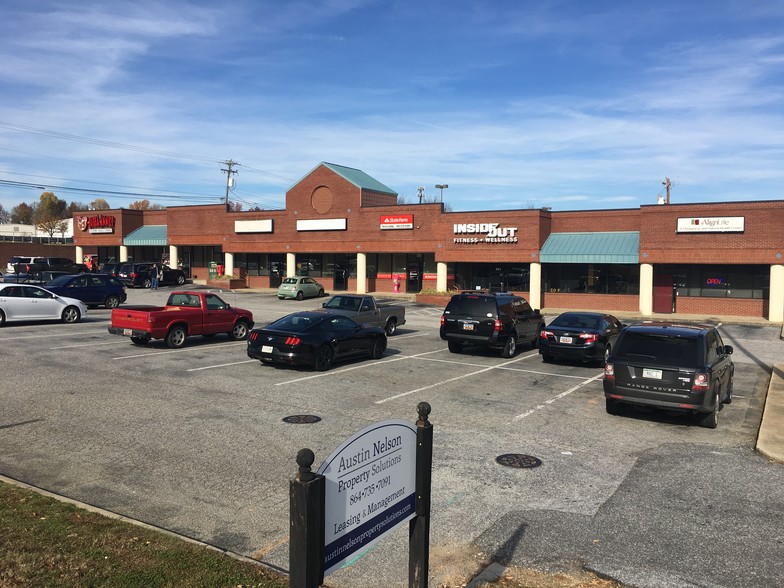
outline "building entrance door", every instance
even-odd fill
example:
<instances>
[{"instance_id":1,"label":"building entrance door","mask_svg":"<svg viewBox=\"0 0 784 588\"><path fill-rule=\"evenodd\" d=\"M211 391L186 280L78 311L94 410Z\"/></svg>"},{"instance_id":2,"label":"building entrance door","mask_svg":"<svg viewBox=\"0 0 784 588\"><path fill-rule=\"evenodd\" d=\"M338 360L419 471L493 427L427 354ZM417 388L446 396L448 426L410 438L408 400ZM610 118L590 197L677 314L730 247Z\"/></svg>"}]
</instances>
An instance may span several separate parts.
<instances>
[{"instance_id":1,"label":"building entrance door","mask_svg":"<svg viewBox=\"0 0 784 588\"><path fill-rule=\"evenodd\" d=\"M407 265L406 282L406 293L419 293L422 288L422 282L421 263L409 261Z\"/></svg>"},{"instance_id":2,"label":"building entrance door","mask_svg":"<svg viewBox=\"0 0 784 588\"><path fill-rule=\"evenodd\" d=\"M346 291L348 288L348 270L340 266L336 265L334 270L333 279L333 289L336 291Z\"/></svg>"},{"instance_id":3,"label":"building entrance door","mask_svg":"<svg viewBox=\"0 0 784 588\"><path fill-rule=\"evenodd\" d=\"M671 314L673 311L674 296L673 295L674 290L673 287L674 281L672 275L666 275L654 274L653 295L653 312L658 313Z\"/></svg>"}]
</instances>

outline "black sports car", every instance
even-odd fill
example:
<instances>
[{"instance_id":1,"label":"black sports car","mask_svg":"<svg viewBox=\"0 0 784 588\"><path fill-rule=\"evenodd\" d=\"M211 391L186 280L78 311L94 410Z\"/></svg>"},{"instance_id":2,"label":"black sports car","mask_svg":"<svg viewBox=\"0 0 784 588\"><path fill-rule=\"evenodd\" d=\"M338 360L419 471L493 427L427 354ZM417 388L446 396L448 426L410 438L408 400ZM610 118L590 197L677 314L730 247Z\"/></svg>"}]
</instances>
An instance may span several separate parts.
<instances>
[{"instance_id":1,"label":"black sports car","mask_svg":"<svg viewBox=\"0 0 784 588\"><path fill-rule=\"evenodd\" d=\"M294 313L281 318L263 328L252 330L248 338L247 353L249 357L265 362L295 365L309 365L319 372L329 369L334 361L361 356L369 356L377 360L383 356L387 343L386 332L380 327L361 325L346 316L320 309Z\"/></svg>"},{"instance_id":2,"label":"black sports car","mask_svg":"<svg viewBox=\"0 0 784 588\"><path fill-rule=\"evenodd\" d=\"M558 316L540 333L539 350L544 362L551 362L554 358L590 362L605 362L618 336L625 325L612 315L592 312L565 312Z\"/></svg>"}]
</instances>

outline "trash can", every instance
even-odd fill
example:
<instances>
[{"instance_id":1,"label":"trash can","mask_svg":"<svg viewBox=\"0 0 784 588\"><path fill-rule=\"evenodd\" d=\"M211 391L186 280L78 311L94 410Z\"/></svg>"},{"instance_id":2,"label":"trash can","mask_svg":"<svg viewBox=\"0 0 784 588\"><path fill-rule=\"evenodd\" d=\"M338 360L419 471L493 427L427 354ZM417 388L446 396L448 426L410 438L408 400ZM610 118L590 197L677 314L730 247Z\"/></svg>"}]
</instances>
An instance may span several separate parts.
<instances>
[{"instance_id":1,"label":"trash can","mask_svg":"<svg viewBox=\"0 0 784 588\"><path fill-rule=\"evenodd\" d=\"M224 275L224 265L218 264L216 267L217 274L220 275Z\"/></svg>"}]
</instances>

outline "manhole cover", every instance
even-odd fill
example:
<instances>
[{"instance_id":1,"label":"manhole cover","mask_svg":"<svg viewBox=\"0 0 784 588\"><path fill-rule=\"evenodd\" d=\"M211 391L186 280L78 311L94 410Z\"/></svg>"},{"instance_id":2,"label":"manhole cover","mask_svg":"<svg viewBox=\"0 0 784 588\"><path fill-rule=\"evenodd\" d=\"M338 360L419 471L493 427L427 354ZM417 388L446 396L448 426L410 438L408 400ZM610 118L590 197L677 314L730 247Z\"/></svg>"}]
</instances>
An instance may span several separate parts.
<instances>
[{"instance_id":1,"label":"manhole cover","mask_svg":"<svg viewBox=\"0 0 784 588\"><path fill-rule=\"evenodd\" d=\"M521 468L534 468L542 465L542 461L536 457L520 454L505 454L496 458L496 462L506 467Z\"/></svg>"},{"instance_id":2,"label":"manhole cover","mask_svg":"<svg viewBox=\"0 0 784 588\"><path fill-rule=\"evenodd\" d=\"M282 418L283 422L291 424L312 424L321 421L320 417L313 415L293 415Z\"/></svg>"}]
</instances>

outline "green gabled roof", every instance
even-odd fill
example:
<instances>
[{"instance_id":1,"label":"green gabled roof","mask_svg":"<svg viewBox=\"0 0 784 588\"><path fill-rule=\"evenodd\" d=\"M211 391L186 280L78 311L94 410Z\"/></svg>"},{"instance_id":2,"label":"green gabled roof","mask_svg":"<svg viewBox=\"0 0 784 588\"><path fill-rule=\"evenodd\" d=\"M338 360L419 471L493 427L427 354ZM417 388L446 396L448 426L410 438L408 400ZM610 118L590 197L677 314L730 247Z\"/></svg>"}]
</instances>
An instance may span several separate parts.
<instances>
[{"instance_id":1,"label":"green gabled roof","mask_svg":"<svg viewBox=\"0 0 784 588\"><path fill-rule=\"evenodd\" d=\"M320 164L334 172L361 189L366 189L375 192L398 196L397 192L391 189L359 169L352 168L331 163L323 162ZM314 170L319 167L318 165Z\"/></svg>"},{"instance_id":2,"label":"green gabled roof","mask_svg":"<svg viewBox=\"0 0 784 588\"><path fill-rule=\"evenodd\" d=\"M128 246L163 246L167 245L167 225L146 225L132 232L123 238L123 245Z\"/></svg>"},{"instance_id":3,"label":"green gabled roof","mask_svg":"<svg viewBox=\"0 0 784 588\"><path fill-rule=\"evenodd\" d=\"M540 262L545 263L604 263L635 264L639 262L639 232L629 231L630 232L554 233L549 236L540 252Z\"/></svg>"}]
</instances>

